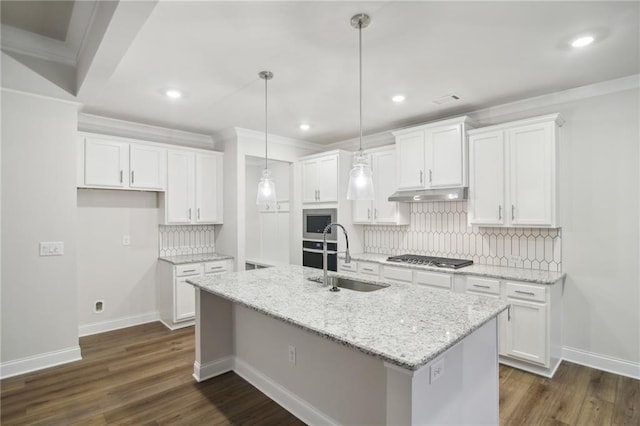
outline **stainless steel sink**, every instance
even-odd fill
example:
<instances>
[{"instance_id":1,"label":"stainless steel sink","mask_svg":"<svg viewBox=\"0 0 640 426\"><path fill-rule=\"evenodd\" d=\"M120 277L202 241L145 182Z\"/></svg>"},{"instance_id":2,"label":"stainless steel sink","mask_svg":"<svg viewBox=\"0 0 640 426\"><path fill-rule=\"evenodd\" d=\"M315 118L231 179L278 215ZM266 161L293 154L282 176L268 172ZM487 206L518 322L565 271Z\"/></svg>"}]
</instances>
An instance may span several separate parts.
<instances>
[{"instance_id":1,"label":"stainless steel sink","mask_svg":"<svg viewBox=\"0 0 640 426\"><path fill-rule=\"evenodd\" d=\"M387 285L361 281L353 279L337 276L328 276L328 285L333 286L334 284L338 287L361 292L369 292L379 290L389 286ZM309 278L309 280L320 283L322 283L323 279L321 275L320 277L315 277Z\"/></svg>"}]
</instances>

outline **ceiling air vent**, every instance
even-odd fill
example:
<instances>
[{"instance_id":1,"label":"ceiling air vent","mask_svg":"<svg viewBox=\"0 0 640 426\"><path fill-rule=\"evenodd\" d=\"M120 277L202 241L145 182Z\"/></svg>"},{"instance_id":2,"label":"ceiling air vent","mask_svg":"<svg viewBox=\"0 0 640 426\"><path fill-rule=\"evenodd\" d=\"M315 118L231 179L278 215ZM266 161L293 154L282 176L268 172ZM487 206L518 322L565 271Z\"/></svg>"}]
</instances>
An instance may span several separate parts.
<instances>
[{"instance_id":1,"label":"ceiling air vent","mask_svg":"<svg viewBox=\"0 0 640 426\"><path fill-rule=\"evenodd\" d=\"M441 105L450 102L454 101L458 101L460 98L458 95L454 94L449 94L444 96L443 96L432 101L434 104Z\"/></svg>"}]
</instances>

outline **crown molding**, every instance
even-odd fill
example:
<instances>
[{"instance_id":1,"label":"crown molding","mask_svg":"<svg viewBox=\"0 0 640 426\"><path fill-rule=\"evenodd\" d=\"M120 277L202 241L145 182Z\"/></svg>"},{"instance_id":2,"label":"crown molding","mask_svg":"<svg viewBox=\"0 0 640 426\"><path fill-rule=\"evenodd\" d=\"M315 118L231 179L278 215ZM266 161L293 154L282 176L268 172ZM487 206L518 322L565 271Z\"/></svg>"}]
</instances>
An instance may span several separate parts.
<instances>
[{"instance_id":1,"label":"crown molding","mask_svg":"<svg viewBox=\"0 0 640 426\"><path fill-rule=\"evenodd\" d=\"M81 103L77 101L39 94L31 92L15 89L5 87L1 87L0 91L10 93L14 93L41 99L58 102L66 104L72 105L78 108L78 109L82 107Z\"/></svg>"},{"instance_id":2,"label":"crown molding","mask_svg":"<svg viewBox=\"0 0 640 426\"><path fill-rule=\"evenodd\" d=\"M383 146L393 144L396 142L391 130L363 136L363 149L369 149ZM359 137L354 138L329 144L325 145L322 145L324 150L343 149L349 151L354 151L359 149Z\"/></svg>"},{"instance_id":3,"label":"crown molding","mask_svg":"<svg viewBox=\"0 0 640 426\"><path fill-rule=\"evenodd\" d=\"M253 140L263 141L265 136L264 132L257 131L238 127L233 127L214 134L216 141L240 138L255 139ZM326 146L307 141L272 134L268 134L268 142L286 146L294 146L300 148L304 148L320 152L326 150Z\"/></svg>"},{"instance_id":4,"label":"crown molding","mask_svg":"<svg viewBox=\"0 0 640 426\"><path fill-rule=\"evenodd\" d=\"M476 121L480 121L540 107L544 107L586 99L632 89L640 88L640 73L616 79L604 81L548 94L503 104L474 111L467 113Z\"/></svg>"},{"instance_id":5,"label":"crown molding","mask_svg":"<svg viewBox=\"0 0 640 426\"><path fill-rule=\"evenodd\" d=\"M214 146L214 141L212 137L207 135L173 129L133 122L101 116L84 113L80 113L78 119L78 130L86 132L104 134L115 136L146 140L156 142L211 150Z\"/></svg>"},{"instance_id":6,"label":"crown molding","mask_svg":"<svg viewBox=\"0 0 640 426\"><path fill-rule=\"evenodd\" d=\"M67 43L33 33L8 25L1 25L1 45L3 50L26 55L75 67L77 63L76 59L77 51Z\"/></svg>"}]
</instances>

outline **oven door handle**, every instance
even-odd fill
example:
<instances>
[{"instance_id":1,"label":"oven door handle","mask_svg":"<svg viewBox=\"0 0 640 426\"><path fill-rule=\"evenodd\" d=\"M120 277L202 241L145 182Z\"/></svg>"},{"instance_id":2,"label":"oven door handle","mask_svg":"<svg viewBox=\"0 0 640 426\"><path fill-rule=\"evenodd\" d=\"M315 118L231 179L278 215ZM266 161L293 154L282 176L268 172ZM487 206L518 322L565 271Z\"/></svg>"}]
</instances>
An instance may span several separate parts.
<instances>
[{"instance_id":1,"label":"oven door handle","mask_svg":"<svg viewBox=\"0 0 640 426\"><path fill-rule=\"evenodd\" d=\"M322 254L324 250L303 248L303 251ZM334 255L338 253L339 252L335 251L328 250L327 253L329 255Z\"/></svg>"}]
</instances>

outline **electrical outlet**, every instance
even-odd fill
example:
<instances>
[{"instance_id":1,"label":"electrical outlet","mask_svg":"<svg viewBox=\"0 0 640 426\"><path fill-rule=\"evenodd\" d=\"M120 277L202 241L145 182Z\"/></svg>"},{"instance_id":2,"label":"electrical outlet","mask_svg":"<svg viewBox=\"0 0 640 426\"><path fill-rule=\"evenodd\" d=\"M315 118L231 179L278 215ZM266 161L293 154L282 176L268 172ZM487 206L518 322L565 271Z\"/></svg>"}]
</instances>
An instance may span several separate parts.
<instances>
[{"instance_id":1,"label":"electrical outlet","mask_svg":"<svg viewBox=\"0 0 640 426\"><path fill-rule=\"evenodd\" d=\"M124 246L129 246L131 242L130 237L130 235L123 235L122 244Z\"/></svg>"},{"instance_id":2,"label":"electrical outlet","mask_svg":"<svg viewBox=\"0 0 640 426\"><path fill-rule=\"evenodd\" d=\"M39 252L40 256L60 256L64 254L64 242L40 242L39 247Z\"/></svg>"},{"instance_id":3,"label":"electrical outlet","mask_svg":"<svg viewBox=\"0 0 640 426\"><path fill-rule=\"evenodd\" d=\"M104 302L101 300L97 300L94 305L94 313L102 313L104 310Z\"/></svg>"},{"instance_id":4,"label":"electrical outlet","mask_svg":"<svg viewBox=\"0 0 640 426\"><path fill-rule=\"evenodd\" d=\"M296 363L296 349L294 346L290 345L289 344L288 351L288 358L289 362L295 365Z\"/></svg>"},{"instance_id":5,"label":"electrical outlet","mask_svg":"<svg viewBox=\"0 0 640 426\"><path fill-rule=\"evenodd\" d=\"M444 358L441 358L441 359L434 362L430 367L430 383L434 383L443 376L445 371Z\"/></svg>"}]
</instances>

